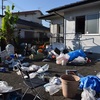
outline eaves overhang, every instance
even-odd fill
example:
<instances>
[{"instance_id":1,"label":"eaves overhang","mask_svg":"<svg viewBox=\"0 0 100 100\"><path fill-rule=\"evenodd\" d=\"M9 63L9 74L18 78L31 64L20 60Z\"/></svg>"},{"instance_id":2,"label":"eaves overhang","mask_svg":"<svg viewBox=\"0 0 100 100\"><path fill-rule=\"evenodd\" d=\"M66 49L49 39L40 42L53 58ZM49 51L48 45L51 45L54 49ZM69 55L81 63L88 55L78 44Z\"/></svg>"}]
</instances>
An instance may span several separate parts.
<instances>
[{"instance_id":1,"label":"eaves overhang","mask_svg":"<svg viewBox=\"0 0 100 100\"><path fill-rule=\"evenodd\" d=\"M41 19L50 20L52 18L56 17L58 15L54 13L50 14L44 15L40 17L37 18Z\"/></svg>"},{"instance_id":2,"label":"eaves overhang","mask_svg":"<svg viewBox=\"0 0 100 100\"><path fill-rule=\"evenodd\" d=\"M50 13L62 10L75 7L87 4L96 2L100 1L100 0L83 0L85 1L81 1L73 3L66 5L55 8L52 9L47 11L46 12Z\"/></svg>"}]
</instances>

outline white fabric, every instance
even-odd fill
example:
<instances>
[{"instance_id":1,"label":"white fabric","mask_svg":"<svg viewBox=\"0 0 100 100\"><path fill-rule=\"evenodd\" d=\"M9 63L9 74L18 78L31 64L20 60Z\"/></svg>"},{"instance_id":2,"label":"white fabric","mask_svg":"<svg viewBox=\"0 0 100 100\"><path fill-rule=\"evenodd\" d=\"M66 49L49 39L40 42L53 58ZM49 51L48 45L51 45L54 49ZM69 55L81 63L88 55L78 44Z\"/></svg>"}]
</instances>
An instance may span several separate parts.
<instances>
[{"instance_id":1,"label":"white fabric","mask_svg":"<svg viewBox=\"0 0 100 100\"><path fill-rule=\"evenodd\" d=\"M68 63L69 56L66 54L61 53L57 58L56 56L56 64L66 65L67 61Z\"/></svg>"},{"instance_id":2,"label":"white fabric","mask_svg":"<svg viewBox=\"0 0 100 100\"><path fill-rule=\"evenodd\" d=\"M54 77L56 76L52 77L49 81L50 82L44 85L46 93L47 92L49 92L50 95L52 95L58 92L61 88L61 79L58 77Z\"/></svg>"},{"instance_id":3,"label":"white fabric","mask_svg":"<svg viewBox=\"0 0 100 100\"><path fill-rule=\"evenodd\" d=\"M86 63L87 61L82 57L80 56L76 58L72 61L70 62L77 63Z\"/></svg>"},{"instance_id":4,"label":"white fabric","mask_svg":"<svg viewBox=\"0 0 100 100\"><path fill-rule=\"evenodd\" d=\"M96 92L93 90L89 88L85 89L84 87L82 94L81 95L82 99L80 100L96 100L95 96Z\"/></svg>"},{"instance_id":5,"label":"white fabric","mask_svg":"<svg viewBox=\"0 0 100 100\"><path fill-rule=\"evenodd\" d=\"M35 72L29 74L30 78L33 78L37 75L41 73L45 73L43 72L48 71L49 67L49 66L50 65L46 64L41 67ZM24 77L27 78L27 76ZM26 68L26 70L27 70L27 69Z\"/></svg>"},{"instance_id":6,"label":"white fabric","mask_svg":"<svg viewBox=\"0 0 100 100\"><path fill-rule=\"evenodd\" d=\"M8 83L5 81L0 81L0 93L2 93L7 92L12 90L14 88L12 86L8 86Z\"/></svg>"},{"instance_id":7,"label":"white fabric","mask_svg":"<svg viewBox=\"0 0 100 100\"><path fill-rule=\"evenodd\" d=\"M38 73L42 73L46 71L48 71L49 67L49 66L50 65L46 64L40 68L37 72Z\"/></svg>"}]
</instances>

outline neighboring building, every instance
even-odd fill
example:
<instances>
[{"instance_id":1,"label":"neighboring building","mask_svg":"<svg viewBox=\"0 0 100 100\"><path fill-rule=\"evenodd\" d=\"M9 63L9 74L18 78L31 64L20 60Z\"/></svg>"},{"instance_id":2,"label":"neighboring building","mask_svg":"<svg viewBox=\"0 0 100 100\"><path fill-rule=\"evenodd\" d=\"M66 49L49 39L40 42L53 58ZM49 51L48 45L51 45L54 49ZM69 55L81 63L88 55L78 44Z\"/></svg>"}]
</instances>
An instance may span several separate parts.
<instances>
[{"instance_id":1,"label":"neighboring building","mask_svg":"<svg viewBox=\"0 0 100 100\"><path fill-rule=\"evenodd\" d=\"M18 15L18 19L19 18L17 22L16 29L16 33L15 31L16 36L19 35L21 40L21 42L33 43L31 42L33 41L35 41L33 40L43 42L49 40L49 37L47 37L50 32L48 27L43 26L42 21L43 20L37 18L40 17L42 15L43 15L41 11L39 10L35 10L33 11L27 11L21 12L13 13L14 15Z\"/></svg>"},{"instance_id":2,"label":"neighboring building","mask_svg":"<svg viewBox=\"0 0 100 100\"><path fill-rule=\"evenodd\" d=\"M43 19L50 21L50 31L52 34L51 42L62 42L66 45L64 46L70 47L74 50L79 49L83 49L84 51L96 53L100 53L100 0L85 0L81 1L73 3L59 7L55 8L52 9L47 11L48 13L47 15L43 15L40 17L38 18Z\"/></svg>"}]
</instances>

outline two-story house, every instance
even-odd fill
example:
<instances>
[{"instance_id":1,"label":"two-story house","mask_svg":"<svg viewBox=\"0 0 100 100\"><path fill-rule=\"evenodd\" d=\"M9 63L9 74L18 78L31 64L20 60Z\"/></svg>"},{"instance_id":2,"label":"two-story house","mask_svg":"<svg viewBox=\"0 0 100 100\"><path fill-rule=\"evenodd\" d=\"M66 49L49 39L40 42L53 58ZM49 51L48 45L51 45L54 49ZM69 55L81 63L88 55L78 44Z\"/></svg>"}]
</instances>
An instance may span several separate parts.
<instances>
[{"instance_id":1,"label":"two-story house","mask_svg":"<svg viewBox=\"0 0 100 100\"><path fill-rule=\"evenodd\" d=\"M39 10L32 10L34 11L30 11L16 12L12 14L18 15L18 19L19 18L17 22L16 29L17 29L15 33L16 35L20 35L20 38L22 42L26 42L30 43L35 40L35 41L39 41L43 42L44 41L48 41L49 37L47 37L50 32L49 33L49 28L44 26L43 27L42 20L37 18L40 17L42 15L43 15L41 11Z\"/></svg>"}]
</instances>

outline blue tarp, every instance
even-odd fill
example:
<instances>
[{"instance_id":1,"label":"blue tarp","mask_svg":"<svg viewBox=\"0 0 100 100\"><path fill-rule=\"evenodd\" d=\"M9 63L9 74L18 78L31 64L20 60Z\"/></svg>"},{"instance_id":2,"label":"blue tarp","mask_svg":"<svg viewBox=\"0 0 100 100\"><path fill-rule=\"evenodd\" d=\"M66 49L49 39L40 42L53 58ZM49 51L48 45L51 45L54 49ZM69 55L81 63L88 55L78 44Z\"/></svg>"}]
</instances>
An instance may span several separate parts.
<instances>
[{"instance_id":1,"label":"blue tarp","mask_svg":"<svg viewBox=\"0 0 100 100\"><path fill-rule=\"evenodd\" d=\"M96 92L100 92L100 78L96 77L98 76L89 75L88 76L80 78L80 86L79 84L80 89L86 88L90 88L96 91Z\"/></svg>"},{"instance_id":2,"label":"blue tarp","mask_svg":"<svg viewBox=\"0 0 100 100\"><path fill-rule=\"evenodd\" d=\"M80 56L84 58L86 58L86 55L83 50L79 49L79 50L72 51L67 54L70 56L69 61L71 61Z\"/></svg>"}]
</instances>

